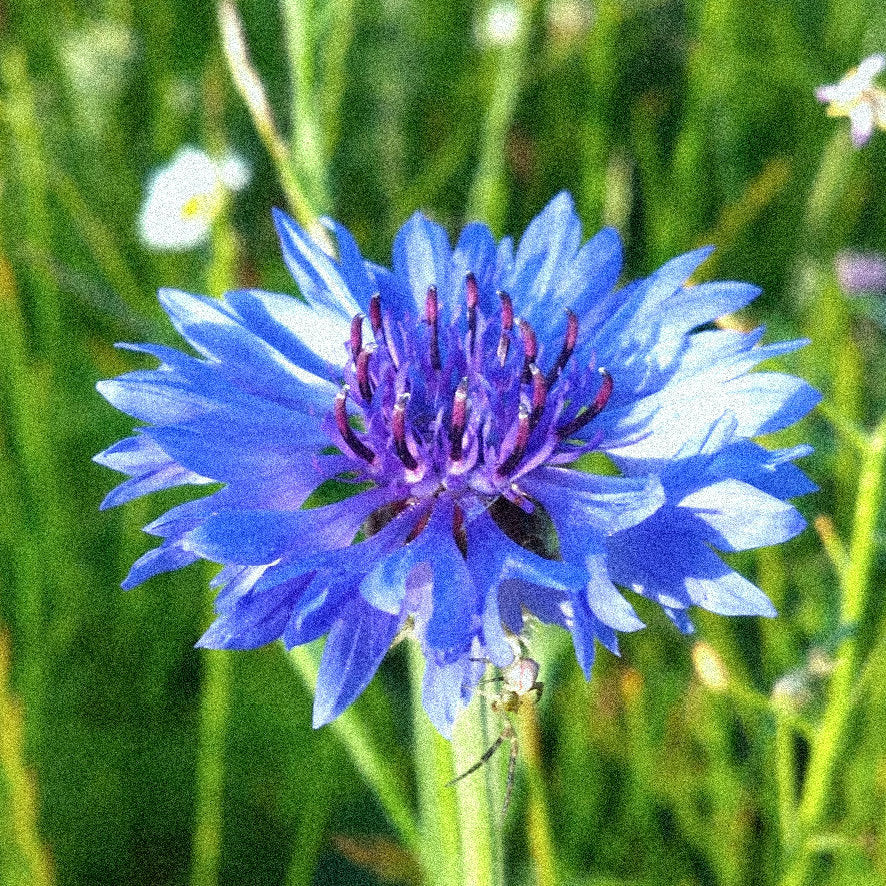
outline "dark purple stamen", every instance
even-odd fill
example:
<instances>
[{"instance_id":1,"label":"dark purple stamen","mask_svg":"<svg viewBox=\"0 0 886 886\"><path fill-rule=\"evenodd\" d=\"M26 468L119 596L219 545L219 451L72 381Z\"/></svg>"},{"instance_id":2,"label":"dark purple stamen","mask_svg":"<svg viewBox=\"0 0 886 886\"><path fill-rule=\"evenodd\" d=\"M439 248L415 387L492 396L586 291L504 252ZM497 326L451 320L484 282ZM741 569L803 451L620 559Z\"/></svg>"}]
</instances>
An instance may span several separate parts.
<instances>
[{"instance_id":1,"label":"dark purple stamen","mask_svg":"<svg viewBox=\"0 0 886 886\"><path fill-rule=\"evenodd\" d=\"M603 410L608 402L612 393L614 383L612 377L602 366L599 371L603 378L600 389L590 407L582 408L574 418L565 425L557 429L558 436L564 441L572 436L585 426Z\"/></svg>"},{"instance_id":2,"label":"dark purple stamen","mask_svg":"<svg viewBox=\"0 0 886 886\"><path fill-rule=\"evenodd\" d=\"M532 381L531 404L532 406L530 420L531 426L534 428L540 419L545 407L547 394L548 385L545 377L537 365L533 363L530 367Z\"/></svg>"},{"instance_id":3,"label":"dark purple stamen","mask_svg":"<svg viewBox=\"0 0 886 886\"><path fill-rule=\"evenodd\" d=\"M438 336L438 303L437 290L435 286L430 286L427 292L426 299L426 319L430 328L430 354L432 367L438 371L441 367L441 363Z\"/></svg>"},{"instance_id":4,"label":"dark purple stamen","mask_svg":"<svg viewBox=\"0 0 886 886\"><path fill-rule=\"evenodd\" d=\"M555 364L547 375L546 380L548 387L550 388L566 365L572 354L576 344L578 335L578 318L571 310L567 310L567 328L563 344L559 355Z\"/></svg>"},{"instance_id":5,"label":"dark purple stamen","mask_svg":"<svg viewBox=\"0 0 886 886\"><path fill-rule=\"evenodd\" d=\"M362 349L362 324L364 318L362 314L356 314L352 320L350 331L350 351L353 359L356 361Z\"/></svg>"},{"instance_id":6,"label":"dark purple stamen","mask_svg":"<svg viewBox=\"0 0 886 886\"><path fill-rule=\"evenodd\" d=\"M521 319L518 323L520 331L525 355L522 381L528 383L531 378L530 366L535 362L538 350L536 336L531 326L526 321Z\"/></svg>"},{"instance_id":7,"label":"dark purple stamen","mask_svg":"<svg viewBox=\"0 0 886 886\"><path fill-rule=\"evenodd\" d=\"M498 469L500 475L510 474L520 462L525 452L530 434L530 412L522 403L519 409L517 431L512 451Z\"/></svg>"},{"instance_id":8,"label":"dark purple stamen","mask_svg":"<svg viewBox=\"0 0 886 886\"><path fill-rule=\"evenodd\" d=\"M405 414L406 405L411 397L408 393L403 393L398 397L393 410L391 425L391 430L397 454L401 461L407 469L414 470L419 464L408 448L406 441Z\"/></svg>"},{"instance_id":9,"label":"dark purple stamen","mask_svg":"<svg viewBox=\"0 0 886 886\"><path fill-rule=\"evenodd\" d=\"M380 295L376 292L370 299L368 309L371 328L377 339L382 333L382 316Z\"/></svg>"},{"instance_id":10,"label":"dark purple stamen","mask_svg":"<svg viewBox=\"0 0 886 886\"><path fill-rule=\"evenodd\" d=\"M500 365L504 365L509 350L510 340L509 334L513 327L514 318L512 302L508 294L503 291L499 291L498 295L501 301L501 318L502 330L497 351L497 355Z\"/></svg>"},{"instance_id":11,"label":"dark purple stamen","mask_svg":"<svg viewBox=\"0 0 886 886\"><path fill-rule=\"evenodd\" d=\"M371 356L371 352L364 349L358 354L355 362L356 368L356 375L361 396L367 403L371 401L373 391L371 381L369 375L369 361Z\"/></svg>"},{"instance_id":12,"label":"dark purple stamen","mask_svg":"<svg viewBox=\"0 0 886 886\"><path fill-rule=\"evenodd\" d=\"M478 298L479 294L476 279L473 273L469 272L466 277L465 283L466 287L466 296L468 320L468 349L469 353L473 351L474 343L476 335L477 311Z\"/></svg>"},{"instance_id":13,"label":"dark purple stamen","mask_svg":"<svg viewBox=\"0 0 886 886\"><path fill-rule=\"evenodd\" d=\"M334 415L337 427L344 441L354 454L371 464L375 461L375 453L358 438L349 424L346 408L346 401L350 386L345 385L336 397L334 407Z\"/></svg>"},{"instance_id":14,"label":"dark purple stamen","mask_svg":"<svg viewBox=\"0 0 886 886\"><path fill-rule=\"evenodd\" d=\"M453 461L458 461L462 458L463 448L463 435L466 427L467 411L467 394L468 382L467 378L463 378L455 392L450 429L450 454Z\"/></svg>"}]
</instances>

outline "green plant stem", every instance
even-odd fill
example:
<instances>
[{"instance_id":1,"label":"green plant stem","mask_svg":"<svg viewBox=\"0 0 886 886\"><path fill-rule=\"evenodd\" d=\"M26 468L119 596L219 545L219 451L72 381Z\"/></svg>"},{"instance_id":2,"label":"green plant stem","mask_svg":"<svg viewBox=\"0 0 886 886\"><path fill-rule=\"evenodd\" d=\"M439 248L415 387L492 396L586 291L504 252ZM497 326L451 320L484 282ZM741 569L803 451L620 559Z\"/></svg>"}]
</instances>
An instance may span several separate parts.
<instances>
[{"instance_id":1,"label":"green plant stem","mask_svg":"<svg viewBox=\"0 0 886 886\"><path fill-rule=\"evenodd\" d=\"M217 883L222 839L223 813L224 757L230 696L230 652L223 650L201 650L204 669L198 735L196 790L197 795L190 886L213 886Z\"/></svg>"},{"instance_id":2,"label":"green plant stem","mask_svg":"<svg viewBox=\"0 0 886 886\"><path fill-rule=\"evenodd\" d=\"M789 720L776 710L775 719L775 738L776 784L777 789L780 833L782 845L788 854L794 849L796 837L796 766L793 729Z\"/></svg>"},{"instance_id":3,"label":"green plant stem","mask_svg":"<svg viewBox=\"0 0 886 886\"><path fill-rule=\"evenodd\" d=\"M535 865L536 879L538 886L555 886L559 881L557 876L556 855L554 851L549 812L541 761L540 732L537 706L525 703L520 710L520 736L529 784L528 811L526 827L529 843L529 850Z\"/></svg>"},{"instance_id":4,"label":"green plant stem","mask_svg":"<svg viewBox=\"0 0 886 886\"><path fill-rule=\"evenodd\" d=\"M191 886L214 886L217 882L222 841L223 811L224 765L230 695L230 653L226 651L202 650L204 672L200 703L200 719L198 733L196 787L196 814L192 849ZM206 289L216 297L232 286L236 276L236 239L227 214L223 211L212 229L212 256L206 275ZM212 148L216 149L220 134L216 128L218 122L208 113L207 138ZM211 611L215 590L211 588L206 606ZM203 576L208 581L215 570L206 567Z\"/></svg>"},{"instance_id":5,"label":"green plant stem","mask_svg":"<svg viewBox=\"0 0 886 886\"><path fill-rule=\"evenodd\" d=\"M6 865L2 882L10 884L27 883L33 886L49 886L53 881L50 863L38 831L38 806L33 775L26 766L24 751L24 719L22 705L12 692L9 641L5 628L0 624L0 723L4 724L0 730L0 797L9 801L0 805L0 847L13 849L12 857L6 856Z\"/></svg>"},{"instance_id":6,"label":"green plant stem","mask_svg":"<svg viewBox=\"0 0 886 886\"><path fill-rule=\"evenodd\" d=\"M318 104L315 83L315 37L311 25L318 12L311 0L281 0L280 6L284 25L292 91L291 133L289 141L290 167L295 170L302 190L315 216L326 210L329 204L327 183L328 179L325 144L316 117Z\"/></svg>"},{"instance_id":7,"label":"green plant stem","mask_svg":"<svg viewBox=\"0 0 886 886\"><path fill-rule=\"evenodd\" d=\"M527 54L530 20L534 5L533 0L524 0L517 4L519 22L516 35L511 43L500 51L491 98L482 125L479 161L468 199L466 211L468 218L484 220L494 232L500 231L504 220L506 195L505 174L506 139L515 111L523 78L523 70Z\"/></svg>"},{"instance_id":8,"label":"green plant stem","mask_svg":"<svg viewBox=\"0 0 886 886\"><path fill-rule=\"evenodd\" d=\"M390 765L383 760L379 751L372 744L368 730L353 706L332 723L330 727L349 755L355 767L373 791L405 846L418 856L420 841L414 814L403 790L391 775ZM297 646L287 654L288 660L304 682L309 691L313 692L316 681L318 667L311 647Z\"/></svg>"},{"instance_id":9,"label":"green plant stem","mask_svg":"<svg viewBox=\"0 0 886 886\"><path fill-rule=\"evenodd\" d=\"M808 841L824 817L835 764L839 756L852 708L852 688L856 673L857 646L854 631L850 630L838 649L824 713L816 738L813 744L798 812L798 831L805 844L785 878L785 884L802 884L809 856ZM882 493L884 467L886 463L886 416L871 435L862 463L858 485L848 566L841 582L842 600L839 624L841 628L850 629L857 624L864 611L870 575L876 548L874 534Z\"/></svg>"},{"instance_id":10,"label":"green plant stem","mask_svg":"<svg viewBox=\"0 0 886 886\"><path fill-rule=\"evenodd\" d=\"M293 167L291 151L281 136L270 109L264 86L250 58L238 12L232 0L221 0L218 5L218 18L226 62L235 85L246 105L257 131L269 154L290 208L298 220L308 231L316 234L318 229L317 215L302 187Z\"/></svg>"},{"instance_id":11,"label":"green plant stem","mask_svg":"<svg viewBox=\"0 0 886 886\"><path fill-rule=\"evenodd\" d=\"M428 886L446 886L459 882L459 865L461 852L455 789L447 784L453 776L453 758L451 746L435 729L422 706L422 685L425 663L419 644L410 640L408 644L411 681L416 775L423 841L420 848L422 865Z\"/></svg>"},{"instance_id":12,"label":"green plant stem","mask_svg":"<svg viewBox=\"0 0 886 886\"><path fill-rule=\"evenodd\" d=\"M461 883L465 886L504 886L503 848L500 822L503 793L500 789L499 762L497 757L456 784L457 810L461 840ZM462 773L476 762L498 736L489 727L488 701L476 692L472 704L457 717L451 740L456 772Z\"/></svg>"}]
</instances>

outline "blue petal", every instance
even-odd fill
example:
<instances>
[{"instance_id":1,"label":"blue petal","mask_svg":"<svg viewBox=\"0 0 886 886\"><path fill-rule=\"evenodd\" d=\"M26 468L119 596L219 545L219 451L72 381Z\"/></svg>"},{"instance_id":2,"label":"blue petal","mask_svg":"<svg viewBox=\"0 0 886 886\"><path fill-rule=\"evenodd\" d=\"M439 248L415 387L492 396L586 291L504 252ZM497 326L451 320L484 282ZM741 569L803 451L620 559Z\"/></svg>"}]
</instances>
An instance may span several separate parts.
<instances>
[{"instance_id":1,"label":"blue petal","mask_svg":"<svg viewBox=\"0 0 886 886\"><path fill-rule=\"evenodd\" d=\"M712 552L701 536L703 525L685 509L665 507L643 523L607 538L608 570L614 581L673 609L683 609L690 605L697 605L721 614L773 616L775 612L770 602L760 590L733 571Z\"/></svg>"},{"instance_id":2,"label":"blue petal","mask_svg":"<svg viewBox=\"0 0 886 886\"><path fill-rule=\"evenodd\" d=\"M608 535L639 523L657 510L666 500L659 478L653 476L632 478L593 475L563 468L540 468L524 478L521 483L528 493L542 503L551 515L561 537L570 535L573 529L587 525L600 533Z\"/></svg>"},{"instance_id":3,"label":"blue petal","mask_svg":"<svg viewBox=\"0 0 886 886\"><path fill-rule=\"evenodd\" d=\"M447 234L442 227L426 218L421 212L415 212L399 230L394 241L392 253L394 274L404 282L411 293L417 317L423 315L427 290L432 285L440 287L445 286L452 253Z\"/></svg>"},{"instance_id":4,"label":"blue petal","mask_svg":"<svg viewBox=\"0 0 886 886\"><path fill-rule=\"evenodd\" d=\"M198 559L196 555L184 549L179 544L164 544L145 553L134 563L127 576L121 584L122 589L129 590L146 581L150 578L161 573L176 570L190 564Z\"/></svg>"},{"instance_id":5,"label":"blue petal","mask_svg":"<svg viewBox=\"0 0 886 886\"><path fill-rule=\"evenodd\" d=\"M402 618L375 610L357 596L342 613L341 617L333 626L326 641L318 673L313 712L313 725L316 729L334 720L352 703L368 684L391 645Z\"/></svg>"},{"instance_id":6,"label":"blue petal","mask_svg":"<svg viewBox=\"0 0 886 886\"><path fill-rule=\"evenodd\" d=\"M285 476L298 487L300 494L298 504L325 478L315 467L314 454L329 440L324 435L303 429L300 434L294 423L252 424L251 428L242 422L233 422L227 417L208 416L198 421L174 426L148 427L142 432L157 442L161 448L181 464L195 472L221 482L255 481L262 478Z\"/></svg>"},{"instance_id":7,"label":"blue petal","mask_svg":"<svg viewBox=\"0 0 886 886\"><path fill-rule=\"evenodd\" d=\"M225 303L251 333L268 344L294 364L318 376L338 383L342 376L342 368L348 360L346 344L349 340L350 324L342 315L319 306L309 306L292 296L256 290L235 290L225 294Z\"/></svg>"},{"instance_id":8,"label":"blue petal","mask_svg":"<svg viewBox=\"0 0 886 886\"><path fill-rule=\"evenodd\" d=\"M342 276L358 304L364 312L368 309L369 300L376 291L376 286L367 268L367 264L363 258L356 241L346 227L332 219L324 217L319 220L329 229L335 232L340 259L339 269Z\"/></svg>"},{"instance_id":9,"label":"blue petal","mask_svg":"<svg viewBox=\"0 0 886 886\"><path fill-rule=\"evenodd\" d=\"M469 655L464 655L454 662L447 664L438 663L433 655L426 652L426 666L423 679L422 694L422 704L429 718L443 738L451 739L452 727L460 711L466 707L483 672L483 665L472 661Z\"/></svg>"},{"instance_id":10,"label":"blue petal","mask_svg":"<svg viewBox=\"0 0 886 886\"><path fill-rule=\"evenodd\" d=\"M500 309L500 302L496 295L497 284L496 275L496 258L497 248L494 238L486 225L473 221L462 229L452 257L453 283L459 285L469 271L474 273L478 286L478 302L481 312L488 318L497 314Z\"/></svg>"},{"instance_id":11,"label":"blue petal","mask_svg":"<svg viewBox=\"0 0 886 886\"><path fill-rule=\"evenodd\" d=\"M292 557L307 556L319 550L344 547L350 544L362 524L371 513L386 503L387 490L373 489L332 505L316 508L291 511L228 511L215 514L185 537L188 549L205 558L216 562L249 565L267 564L285 555Z\"/></svg>"},{"instance_id":12,"label":"blue petal","mask_svg":"<svg viewBox=\"0 0 886 886\"><path fill-rule=\"evenodd\" d=\"M566 192L561 192L553 198L536 218L532 220L523 235L517 248L513 267L503 284L513 297L515 309L534 325L544 324L546 315L554 306L562 313L568 305L551 304L552 294L557 288L562 273L577 253L581 240L581 223L575 211L572 197Z\"/></svg>"},{"instance_id":13,"label":"blue petal","mask_svg":"<svg viewBox=\"0 0 886 886\"><path fill-rule=\"evenodd\" d=\"M279 639L289 619L294 599L300 588L291 583L258 593L248 591L248 581L244 581L238 589L242 596L230 602L196 644L199 647L219 649L253 649ZM254 569L249 577L257 579Z\"/></svg>"},{"instance_id":14,"label":"blue petal","mask_svg":"<svg viewBox=\"0 0 886 886\"><path fill-rule=\"evenodd\" d=\"M566 328L566 309L572 310L579 320L579 341L583 343L610 311L613 299L613 288L621 271L622 261L622 246L620 237L614 228L603 228L577 252L571 264L562 268L559 279L553 281L555 287L547 303L540 303L541 310L532 314L536 333L550 344L551 357L556 355Z\"/></svg>"},{"instance_id":15,"label":"blue petal","mask_svg":"<svg viewBox=\"0 0 886 886\"><path fill-rule=\"evenodd\" d=\"M732 479L727 479L692 492L678 502L678 507L689 510L711 530L706 539L721 551L735 552L780 543L794 537L805 528L805 521L792 506L745 483Z\"/></svg>"},{"instance_id":16,"label":"blue petal","mask_svg":"<svg viewBox=\"0 0 886 886\"><path fill-rule=\"evenodd\" d=\"M325 307L348 319L359 313L360 308L336 264L307 234L293 219L275 207L272 211L275 226L280 240L284 261L303 294L312 305Z\"/></svg>"},{"instance_id":17,"label":"blue petal","mask_svg":"<svg viewBox=\"0 0 886 886\"><path fill-rule=\"evenodd\" d=\"M275 398L287 397L298 404L322 396L327 398L335 395L337 388L328 381L295 364L266 341L244 326L236 316L225 308L221 302L172 289L161 289L157 296L179 333L202 354L218 362L216 371L226 374L236 383L250 390L269 392ZM293 299L289 308L294 326L311 336L312 323L318 347L326 358L333 355L329 345L329 336L338 334L338 362L344 364L346 357L343 344L348 338L350 317L343 319L336 334L334 323L330 332L329 312L314 311Z\"/></svg>"}]
</instances>

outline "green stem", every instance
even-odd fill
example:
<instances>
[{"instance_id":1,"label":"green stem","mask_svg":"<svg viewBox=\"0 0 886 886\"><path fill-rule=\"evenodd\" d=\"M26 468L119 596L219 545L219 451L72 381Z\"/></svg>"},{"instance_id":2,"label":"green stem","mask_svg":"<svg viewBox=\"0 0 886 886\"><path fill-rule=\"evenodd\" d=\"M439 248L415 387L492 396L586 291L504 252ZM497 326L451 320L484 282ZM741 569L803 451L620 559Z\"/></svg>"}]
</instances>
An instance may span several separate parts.
<instances>
[{"instance_id":1,"label":"green stem","mask_svg":"<svg viewBox=\"0 0 886 886\"><path fill-rule=\"evenodd\" d=\"M263 84L251 61L243 32L241 20L232 0L221 0L218 6L218 17L225 57L234 83L245 103L258 133L270 156L290 208L300 223L312 234L318 234L317 216L293 169L291 152L280 134L273 117Z\"/></svg>"},{"instance_id":2,"label":"green stem","mask_svg":"<svg viewBox=\"0 0 886 886\"><path fill-rule=\"evenodd\" d=\"M522 71L527 54L530 18L534 5L533 0L524 0L517 4L519 21L516 35L511 43L501 50L491 97L483 122L479 161L469 195L466 213L468 218L483 219L495 233L501 229L505 213L505 168L504 164L506 140L516 107L523 78Z\"/></svg>"},{"instance_id":3,"label":"green stem","mask_svg":"<svg viewBox=\"0 0 886 886\"><path fill-rule=\"evenodd\" d=\"M191 886L214 886L218 881L223 819L224 758L230 690L230 653L223 650L203 650L204 677L201 695L196 784L197 799L192 853Z\"/></svg>"},{"instance_id":4,"label":"green stem","mask_svg":"<svg viewBox=\"0 0 886 886\"><path fill-rule=\"evenodd\" d=\"M10 802L0 805L0 844L13 850L11 857L7 856L6 874L11 878L2 882L26 882L35 886L49 886L53 881L49 860L38 831L38 806L33 775L27 768L24 753L24 721L22 705L12 692L8 633L0 624L0 720L3 724L0 734L0 793Z\"/></svg>"},{"instance_id":5,"label":"green stem","mask_svg":"<svg viewBox=\"0 0 886 886\"><path fill-rule=\"evenodd\" d=\"M461 883L465 886L504 886L503 850L500 819L502 795L497 757L478 771L461 780L455 785L458 818L461 836ZM497 737L489 727L488 701L477 692L471 704L456 720L451 741L456 772L462 773L476 763Z\"/></svg>"},{"instance_id":6,"label":"green stem","mask_svg":"<svg viewBox=\"0 0 886 886\"><path fill-rule=\"evenodd\" d=\"M852 688L856 673L857 649L854 628L864 611L870 575L876 548L874 534L882 493L883 476L886 465L886 416L871 435L863 460L858 485L848 566L841 582L842 600L839 627L850 630L837 651L835 667L831 678L825 710L811 753L798 814L799 833L804 840L804 847L786 879L786 883L801 883L810 853L805 845L824 817L832 778L852 709Z\"/></svg>"},{"instance_id":7,"label":"green stem","mask_svg":"<svg viewBox=\"0 0 886 886\"><path fill-rule=\"evenodd\" d=\"M198 736L196 788L196 817L192 850L191 886L214 886L217 882L222 841L224 766L230 691L230 653L225 651L203 650L204 675L200 703L200 719ZM206 275L206 289L216 298L232 285L236 276L236 240L227 213L223 211L215 223L212 234L212 255ZM221 139L217 119L212 115L211 90L207 83L207 139L213 151L219 148ZM208 603L209 610L216 591L211 588ZM214 571L207 567L204 571L207 581Z\"/></svg>"},{"instance_id":8,"label":"green stem","mask_svg":"<svg viewBox=\"0 0 886 886\"><path fill-rule=\"evenodd\" d=\"M529 785L527 825L527 833L529 841L529 850L535 864L537 886L555 886L559 882L556 867L556 855L554 851L549 812L541 761L540 730L537 706L525 703L520 710L520 733Z\"/></svg>"},{"instance_id":9,"label":"green stem","mask_svg":"<svg viewBox=\"0 0 886 886\"><path fill-rule=\"evenodd\" d=\"M789 720L776 710L775 722L776 785L777 789L780 833L782 845L786 853L790 853L795 846L796 834L796 767L793 729Z\"/></svg>"},{"instance_id":10,"label":"green stem","mask_svg":"<svg viewBox=\"0 0 886 886\"><path fill-rule=\"evenodd\" d=\"M327 167L325 146L316 117L317 93L315 86L315 39L311 24L318 11L310 0L281 0L280 6L284 24L285 38L288 53L292 98L291 132L289 141L290 163L303 187L303 191L315 215L329 205L327 186Z\"/></svg>"},{"instance_id":11,"label":"green stem","mask_svg":"<svg viewBox=\"0 0 886 886\"><path fill-rule=\"evenodd\" d=\"M410 640L408 644L411 681L416 774L423 840L420 848L422 865L428 886L447 886L459 882L460 843L455 789L447 784L453 776L453 759L451 746L437 731L429 719L422 705L422 680L425 667L425 661L418 643Z\"/></svg>"},{"instance_id":12,"label":"green stem","mask_svg":"<svg viewBox=\"0 0 886 886\"><path fill-rule=\"evenodd\" d=\"M371 742L368 730L356 711L353 706L329 726L349 755L355 767L373 791L401 839L409 849L418 855L420 842L414 814L402 789L391 775L391 768ZM318 667L311 649L305 646L297 646L287 655L288 660L303 680L309 691L313 692L316 681Z\"/></svg>"}]
</instances>

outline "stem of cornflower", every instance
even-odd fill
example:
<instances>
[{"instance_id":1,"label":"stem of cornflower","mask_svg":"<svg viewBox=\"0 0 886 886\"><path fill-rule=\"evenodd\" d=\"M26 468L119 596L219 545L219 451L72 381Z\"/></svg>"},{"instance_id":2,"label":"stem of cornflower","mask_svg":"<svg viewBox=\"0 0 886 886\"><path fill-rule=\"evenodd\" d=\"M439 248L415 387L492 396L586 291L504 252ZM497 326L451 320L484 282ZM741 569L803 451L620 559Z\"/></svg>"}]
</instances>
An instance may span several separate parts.
<instances>
[{"instance_id":1,"label":"stem of cornflower","mask_svg":"<svg viewBox=\"0 0 886 886\"><path fill-rule=\"evenodd\" d=\"M214 886L218 880L223 821L223 798L227 726L230 698L230 653L223 651L203 650L201 656L204 670L200 701L196 769L195 823L192 847L191 886ZM236 236L231 226L227 212L223 209L213 228L211 258L206 273L206 288L214 296L219 296L234 283L236 272ZM221 108L218 104L219 91L212 77L207 77L204 90L204 100L206 107L206 135L210 148L217 154L221 153L223 140L218 122L221 118ZM208 603L209 610L216 591L211 588ZM206 579L212 578L209 570L205 568Z\"/></svg>"},{"instance_id":2,"label":"stem of cornflower","mask_svg":"<svg viewBox=\"0 0 886 886\"><path fill-rule=\"evenodd\" d=\"M454 786L457 802L457 813L461 838L460 881L464 886L504 886L504 863L502 837L502 804L504 796L500 775L500 760L497 754L508 754L508 744L503 744L495 757L476 772L462 779ZM500 724L490 716L488 699L476 692L474 699L456 720L452 736L452 751L456 773L462 773L477 762L499 735Z\"/></svg>"},{"instance_id":3,"label":"stem of cornflower","mask_svg":"<svg viewBox=\"0 0 886 886\"><path fill-rule=\"evenodd\" d=\"M446 785L453 775L453 755L451 746L435 729L422 706L422 681L425 663L418 643L409 641L409 665L411 678L416 777L421 824L422 840L420 848L421 862L427 886L447 886L461 882L460 867L461 850L459 832L459 821L455 789Z\"/></svg>"},{"instance_id":4,"label":"stem of cornflower","mask_svg":"<svg viewBox=\"0 0 886 886\"><path fill-rule=\"evenodd\" d=\"M856 675L857 644L853 628L863 614L875 551L875 531L886 465L886 415L868 439L861 466L847 569L839 576L842 599L839 626L849 631L836 653L824 714L810 752L810 758L798 811L798 829L803 845L783 881L783 886L798 886L803 882L814 843L809 841L825 815L829 788L853 707L852 685Z\"/></svg>"}]
</instances>

